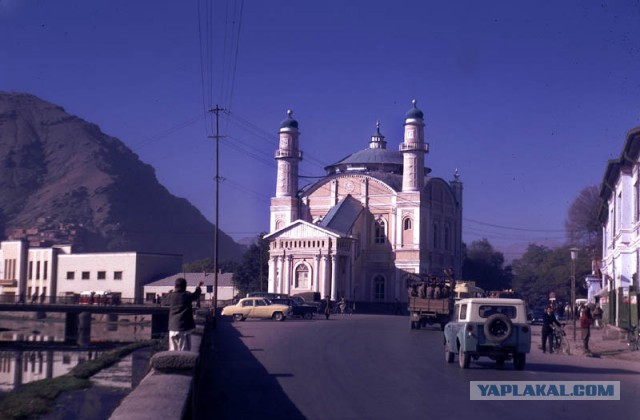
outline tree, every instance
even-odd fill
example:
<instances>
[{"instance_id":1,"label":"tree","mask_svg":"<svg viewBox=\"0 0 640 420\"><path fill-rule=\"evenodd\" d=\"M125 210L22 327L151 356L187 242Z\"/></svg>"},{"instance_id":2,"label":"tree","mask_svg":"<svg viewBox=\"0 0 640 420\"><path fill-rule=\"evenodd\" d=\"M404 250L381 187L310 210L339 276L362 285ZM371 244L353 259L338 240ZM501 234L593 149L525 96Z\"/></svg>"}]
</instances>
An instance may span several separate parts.
<instances>
[{"instance_id":1,"label":"tree","mask_svg":"<svg viewBox=\"0 0 640 420\"><path fill-rule=\"evenodd\" d=\"M268 273L269 241L264 239L264 232L259 237L256 243L252 244L244 254L241 262L234 271L233 280L234 285L238 290L241 297L250 291L266 291L267 287Z\"/></svg>"},{"instance_id":2,"label":"tree","mask_svg":"<svg viewBox=\"0 0 640 420\"><path fill-rule=\"evenodd\" d=\"M583 189L578 196L573 202L569 209L567 218L565 222L565 228L567 233L568 243L573 246L578 246L587 249L590 255L598 259L601 258L602 246L602 226L598 218L601 202L599 195L599 189L595 186L591 186Z\"/></svg>"},{"instance_id":3,"label":"tree","mask_svg":"<svg viewBox=\"0 0 640 420\"><path fill-rule=\"evenodd\" d=\"M188 263L183 264L183 272L198 273L202 272L209 273L213 273L215 270L214 266L215 266L214 262L212 258L207 258L198 260ZM236 269L238 263L231 260L226 260L218 262L218 268L221 273L233 273Z\"/></svg>"},{"instance_id":4,"label":"tree","mask_svg":"<svg viewBox=\"0 0 640 420\"><path fill-rule=\"evenodd\" d=\"M464 279L474 280L477 286L487 290L502 290L510 288L512 278L511 271L511 267L503 267L504 261L504 256L501 252L495 251L493 247L485 237L481 240L473 241L468 247L464 244L463 251L465 255L463 262L462 273Z\"/></svg>"},{"instance_id":5,"label":"tree","mask_svg":"<svg viewBox=\"0 0 640 420\"><path fill-rule=\"evenodd\" d=\"M549 303L550 292L554 293L558 302L568 302L570 298L571 274L571 264L569 246L560 247L553 249L537 244L530 244L521 258L513 261L513 288L527 300L530 306L545 306ZM587 253L580 253L576 265L576 296L586 296L586 287L583 279L591 270L590 257Z\"/></svg>"}]
</instances>

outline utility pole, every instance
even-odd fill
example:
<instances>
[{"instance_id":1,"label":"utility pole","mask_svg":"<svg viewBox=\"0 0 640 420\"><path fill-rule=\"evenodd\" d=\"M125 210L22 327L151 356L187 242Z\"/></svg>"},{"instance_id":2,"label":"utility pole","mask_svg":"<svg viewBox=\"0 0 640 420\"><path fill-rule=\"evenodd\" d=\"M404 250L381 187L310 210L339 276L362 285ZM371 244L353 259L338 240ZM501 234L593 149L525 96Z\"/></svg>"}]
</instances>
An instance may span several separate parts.
<instances>
[{"instance_id":1,"label":"utility pole","mask_svg":"<svg viewBox=\"0 0 640 420\"><path fill-rule=\"evenodd\" d=\"M578 255L579 249L574 247L569 249L571 258L571 297L573 328L573 339L575 343L576 337L576 319L579 315L576 307L576 260Z\"/></svg>"},{"instance_id":2,"label":"utility pole","mask_svg":"<svg viewBox=\"0 0 640 420\"><path fill-rule=\"evenodd\" d=\"M217 320L218 283L218 274L219 270L218 265L218 253L219 245L218 247L219 213L219 183L220 179L219 172L219 140L221 136L219 134L219 113L226 110L217 106L209 111L210 112L215 113L216 125L215 136L212 136L215 140L216 145L215 150L216 169L215 182L216 186L215 191L215 219L214 242L214 268L213 301L213 312L212 327L215 328Z\"/></svg>"}]
</instances>

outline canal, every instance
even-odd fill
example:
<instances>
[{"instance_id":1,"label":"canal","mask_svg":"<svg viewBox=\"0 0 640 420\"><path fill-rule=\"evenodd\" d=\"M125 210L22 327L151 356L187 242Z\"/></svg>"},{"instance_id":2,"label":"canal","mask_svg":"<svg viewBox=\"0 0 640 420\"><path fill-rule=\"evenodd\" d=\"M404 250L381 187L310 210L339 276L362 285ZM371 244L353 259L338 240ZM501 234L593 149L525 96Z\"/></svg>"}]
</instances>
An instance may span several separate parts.
<instances>
[{"instance_id":1,"label":"canal","mask_svg":"<svg viewBox=\"0 0 640 420\"><path fill-rule=\"evenodd\" d=\"M30 313L5 314L0 319L0 398L24 384L44 379L57 377L69 373L75 366L94 359L120 345L133 342L149 340L151 336L150 316L124 316L94 315L92 320L90 345L82 348L64 343L64 314L49 314L45 319ZM91 377L92 387L87 389L64 393L56 402L54 410L42 419L52 420L85 418L106 419L119 403L146 375L152 350L148 348L143 348L128 355L115 364L103 370Z\"/></svg>"}]
</instances>

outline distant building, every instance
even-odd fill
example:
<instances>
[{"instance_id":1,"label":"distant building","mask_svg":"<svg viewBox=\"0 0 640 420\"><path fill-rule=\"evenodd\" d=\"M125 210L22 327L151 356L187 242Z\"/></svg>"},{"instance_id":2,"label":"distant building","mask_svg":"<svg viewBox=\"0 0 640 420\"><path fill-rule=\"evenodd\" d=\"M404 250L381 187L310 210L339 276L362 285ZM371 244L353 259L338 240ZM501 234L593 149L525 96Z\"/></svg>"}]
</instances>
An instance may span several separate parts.
<instances>
[{"instance_id":1,"label":"distant building","mask_svg":"<svg viewBox=\"0 0 640 420\"><path fill-rule=\"evenodd\" d=\"M0 295L18 297L22 296L29 300L51 299L86 292L109 292L122 298L143 302L143 285L152 281L180 271L182 264L182 256L171 254L156 254L137 252L87 253L74 254L70 246L56 246L49 248L31 248L25 240L16 240L0 242Z\"/></svg>"},{"instance_id":2,"label":"distant building","mask_svg":"<svg viewBox=\"0 0 640 420\"><path fill-rule=\"evenodd\" d=\"M603 228L603 258L601 268L604 282L603 291L598 293L609 311L610 322L625 327L628 323L631 312L629 304L634 302L630 292L638 291L638 274L640 270L640 126L629 131L619 158L608 162L600 189L602 204L599 215Z\"/></svg>"},{"instance_id":3,"label":"distant building","mask_svg":"<svg viewBox=\"0 0 640 420\"><path fill-rule=\"evenodd\" d=\"M174 287L176 278L183 277L187 282L187 290L193 292L200 282L204 282L202 300L209 302L213 299L212 288L215 276L211 273L178 273L144 285L144 293L145 301L149 302L153 302L158 296L162 297L169 293ZM218 301L230 301L235 297L238 292L234 286L232 281L233 273L218 273ZM207 286L211 287L211 292L207 292L208 288Z\"/></svg>"},{"instance_id":4,"label":"distant building","mask_svg":"<svg viewBox=\"0 0 640 420\"><path fill-rule=\"evenodd\" d=\"M336 299L343 297L349 300L372 302L392 302L396 299L407 301L407 281L412 274L430 274L442 276L444 269L451 268L457 273L461 273L462 257L462 185L456 172L451 182L430 175L431 170L424 165L428 147L424 135L424 113L415 106L407 112L404 122L404 139L396 151L390 150L378 124L367 148L352 154L325 168L326 176L303 189L298 189L298 165L303 156L299 146L298 122L290 115L281 123L279 148L274 155L278 165L275 197L270 200L270 232L265 238L270 240L268 288L270 292L289 294L313 292Z\"/></svg>"}]
</instances>

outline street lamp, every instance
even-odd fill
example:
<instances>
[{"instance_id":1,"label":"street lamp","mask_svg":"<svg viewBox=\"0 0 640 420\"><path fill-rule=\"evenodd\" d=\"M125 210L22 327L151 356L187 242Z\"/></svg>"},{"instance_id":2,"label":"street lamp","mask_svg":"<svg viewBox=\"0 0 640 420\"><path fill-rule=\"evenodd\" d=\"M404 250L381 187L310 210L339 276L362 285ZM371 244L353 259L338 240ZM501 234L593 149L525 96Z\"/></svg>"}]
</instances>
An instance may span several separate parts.
<instances>
[{"instance_id":1,"label":"street lamp","mask_svg":"<svg viewBox=\"0 0 640 420\"><path fill-rule=\"evenodd\" d=\"M577 317L575 305L576 299L576 267L575 265L579 250L578 248L570 248L571 262L571 310L573 322L573 339L575 343L576 337L576 317Z\"/></svg>"}]
</instances>

